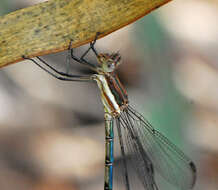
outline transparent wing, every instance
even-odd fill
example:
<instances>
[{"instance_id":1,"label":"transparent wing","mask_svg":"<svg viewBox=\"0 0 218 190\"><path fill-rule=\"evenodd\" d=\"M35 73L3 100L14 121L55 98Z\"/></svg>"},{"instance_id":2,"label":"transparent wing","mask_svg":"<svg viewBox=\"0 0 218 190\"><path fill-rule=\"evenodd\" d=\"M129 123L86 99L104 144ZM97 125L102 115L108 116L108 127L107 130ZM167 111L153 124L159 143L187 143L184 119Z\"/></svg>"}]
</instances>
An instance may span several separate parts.
<instances>
[{"instance_id":1,"label":"transparent wing","mask_svg":"<svg viewBox=\"0 0 218 190\"><path fill-rule=\"evenodd\" d=\"M145 190L158 190L157 186L154 179L154 173L153 166L151 161L144 150L142 148L140 144L140 142L136 142L139 140L135 138L132 130L130 129L126 119L118 118L116 124L117 122L117 127L120 141L124 142L125 143L120 143L121 147L125 153L122 154L122 156L125 156L124 161L124 173L126 186L126 190L132 189L129 184L129 179L131 183L131 187L135 187L137 190L141 186L138 182L140 181ZM129 171L135 170L138 175L137 174L138 179L136 179L136 177L132 172L127 172L127 167ZM126 156L124 155L128 155L128 159ZM128 178L131 177L131 179Z\"/></svg>"},{"instance_id":2,"label":"transparent wing","mask_svg":"<svg viewBox=\"0 0 218 190\"><path fill-rule=\"evenodd\" d=\"M149 164L154 167L155 171L156 171L166 180L170 183L178 187L182 190L192 189L195 183L196 179L196 169L194 163L180 150L165 137L161 133L154 129L151 125L142 115L135 111L132 107L128 106L128 108L122 113L120 117L121 123L123 127L126 134L127 149L134 154L135 152L137 158L137 162L143 164ZM147 166L138 166L136 167L142 167L142 168L137 169L141 179L143 177L147 178L145 181L149 180L145 173L146 173Z\"/></svg>"}]
</instances>

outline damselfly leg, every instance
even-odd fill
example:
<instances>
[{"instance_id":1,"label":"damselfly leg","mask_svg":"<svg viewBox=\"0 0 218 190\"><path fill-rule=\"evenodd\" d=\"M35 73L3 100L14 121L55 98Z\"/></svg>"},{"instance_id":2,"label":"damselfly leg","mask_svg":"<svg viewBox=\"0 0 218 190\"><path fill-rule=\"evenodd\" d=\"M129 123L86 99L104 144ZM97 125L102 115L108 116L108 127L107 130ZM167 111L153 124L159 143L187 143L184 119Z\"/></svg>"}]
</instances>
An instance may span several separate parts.
<instances>
[{"instance_id":1,"label":"damselfly leg","mask_svg":"<svg viewBox=\"0 0 218 190\"><path fill-rule=\"evenodd\" d=\"M87 55L90 50L92 50L96 56L98 56L97 52L94 47L98 37L101 33L97 33L93 42L90 43L90 47L86 50L80 58L79 58L75 56L74 57L72 45L72 39L70 42L68 49L68 54L66 60L66 72L59 71L53 67L44 60L41 58L37 56L36 58L39 62L36 61L35 59L26 57L27 56L23 56L23 59L26 59L31 61L39 67L50 75L59 80L68 81L88 81L92 80L91 77L92 76L75 75L69 74L70 58L71 58L79 63L84 65L87 66L93 70L97 69L96 68L96 65L87 61L84 57ZM53 72L49 71L52 70ZM40 61L41 64L39 64Z\"/></svg>"},{"instance_id":2,"label":"damselfly leg","mask_svg":"<svg viewBox=\"0 0 218 190\"><path fill-rule=\"evenodd\" d=\"M50 65L41 58L39 57L36 58L40 61L41 61L42 65L41 65L34 59L23 56L23 59L29 60L31 61L43 70L53 77L59 80L66 81L90 81L91 79L91 77L89 76L77 75L73 75L69 74L59 71ZM48 68L44 67L47 66ZM52 71L48 70L51 69Z\"/></svg>"},{"instance_id":3,"label":"damselfly leg","mask_svg":"<svg viewBox=\"0 0 218 190\"><path fill-rule=\"evenodd\" d=\"M90 42L90 46L89 47L83 54L80 58L79 58L74 55L74 51L71 45L72 41L70 41L70 47L69 45L71 53L71 58L76 61L82 64L86 65L90 67L91 66L92 68L90 69L96 68L96 65L92 63L91 63L85 59L85 57L90 51L91 50L93 51L97 58L98 56L98 54L94 46L98 38L98 36L102 33L98 32L97 31L94 41Z\"/></svg>"}]
</instances>

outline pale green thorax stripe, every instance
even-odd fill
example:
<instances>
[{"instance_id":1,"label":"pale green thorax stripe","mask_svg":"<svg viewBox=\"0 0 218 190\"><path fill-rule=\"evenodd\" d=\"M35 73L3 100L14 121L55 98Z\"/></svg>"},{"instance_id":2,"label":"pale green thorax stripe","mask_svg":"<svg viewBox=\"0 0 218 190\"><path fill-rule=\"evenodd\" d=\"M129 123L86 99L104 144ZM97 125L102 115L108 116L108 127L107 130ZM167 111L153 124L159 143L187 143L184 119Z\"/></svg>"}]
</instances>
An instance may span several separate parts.
<instances>
[{"instance_id":1,"label":"pale green thorax stripe","mask_svg":"<svg viewBox=\"0 0 218 190\"><path fill-rule=\"evenodd\" d=\"M113 108L112 110L111 105L108 104L108 99L109 99L117 113L120 114L120 108L115 99L115 98L108 85L108 83L104 75L96 74L95 77L96 75L95 81L96 79L99 88L101 92L101 96L102 102L104 106L105 112L111 114L113 114Z\"/></svg>"}]
</instances>

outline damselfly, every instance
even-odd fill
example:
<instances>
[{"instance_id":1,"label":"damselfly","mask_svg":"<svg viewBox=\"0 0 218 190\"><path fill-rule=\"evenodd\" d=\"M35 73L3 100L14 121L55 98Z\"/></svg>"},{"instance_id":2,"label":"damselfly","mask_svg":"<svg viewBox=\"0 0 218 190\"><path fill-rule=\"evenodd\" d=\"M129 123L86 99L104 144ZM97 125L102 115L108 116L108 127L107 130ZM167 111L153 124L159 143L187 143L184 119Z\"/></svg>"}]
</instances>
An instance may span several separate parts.
<instances>
[{"instance_id":1,"label":"damselfly","mask_svg":"<svg viewBox=\"0 0 218 190\"><path fill-rule=\"evenodd\" d=\"M120 63L121 57L119 53L107 54L109 53L99 54L94 47L98 35L97 33L95 40L89 44L91 45L84 54L79 58L75 56L70 42L69 51L72 59L82 64L87 66L97 73L90 76L77 75L73 75L59 71L48 64L42 59L38 57L37 58L41 63L40 65L35 59L31 59L24 56L25 59L29 59L45 71L57 79L67 81L96 81L101 93L101 99L104 106L105 116L105 167L104 190L112 190L113 186L113 165L114 157L113 153L114 139L114 130L113 130L115 123L117 128L123 163L123 169L126 189L130 190L131 187L129 181L127 158L127 154L130 161L134 166L139 180L142 184L145 190L159 190L155 180L155 175L157 171L166 181L182 190L192 189L196 180L196 168L194 164L186 155L159 132L153 128L151 124L140 114L133 109L129 104L127 93L117 76L115 70ZM90 63L85 58L85 57L91 49L97 57L97 64Z\"/></svg>"}]
</instances>

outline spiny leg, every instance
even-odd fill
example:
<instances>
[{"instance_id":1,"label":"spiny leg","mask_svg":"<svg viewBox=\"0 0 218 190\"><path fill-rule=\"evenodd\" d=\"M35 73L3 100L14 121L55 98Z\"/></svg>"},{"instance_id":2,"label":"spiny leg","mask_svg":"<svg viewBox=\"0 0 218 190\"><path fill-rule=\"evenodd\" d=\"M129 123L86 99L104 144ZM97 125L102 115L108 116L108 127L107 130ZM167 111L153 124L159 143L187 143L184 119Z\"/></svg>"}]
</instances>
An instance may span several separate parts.
<instances>
[{"instance_id":1,"label":"spiny leg","mask_svg":"<svg viewBox=\"0 0 218 190\"><path fill-rule=\"evenodd\" d=\"M97 58L98 56L98 54L94 47L95 44L99 35L102 33L98 32L97 31L95 38L93 42L90 42L90 46L87 50L81 57L82 60L84 60L84 57L87 55L90 50L92 50L95 54Z\"/></svg>"},{"instance_id":2,"label":"spiny leg","mask_svg":"<svg viewBox=\"0 0 218 190\"><path fill-rule=\"evenodd\" d=\"M97 32L95 37L94 41L90 43L90 46L94 53L95 53L96 57L98 57L98 54L95 48L94 47L95 44L99 35L103 33Z\"/></svg>"},{"instance_id":3,"label":"spiny leg","mask_svg":"<svg viewBox=\"0 0 218 190\"><path fill-rule=\"evenodd\" d=\"M56 73L53 73L46 68L39 64L36 60L23 56L22 55L23 59L27 59L31 61L37 65L39 67L45 71L49 74L57 79L61 80L70 81L90 81L92 77L90 76L74 75L68 74L69 69L70 61L68 61L69 56L67 56L67 71L66 73L59 71L50 65L45 61L41 58L37 56L36 58L42 63ZM88 66L95 70L96 66L94 64L90 63L84 59L84 58L90 50L91 48L97 57L98 56L97 52L94 47L95 44L98 37L101 33L98 32L93 42L90 43L90 47L88 49L81 57L82 58L77 58L77 57L73 55L72 43L72 39L70 42L68 49L68 51L71 57L76 61L80 63ZM57 76L60 75L62 76ZM59 75L56 75L57 74ZM67 78L68 77L70 78Z\"/></svg>"},{"instance_id":4,"label":"spiny leg","mask_svg":"<svg viewBox=\"0 0 218 190\"><path fill-rule=\"evenodd\" d=\"M66 59L66 72L68 75L70 66L71 54L71 50L72 42L71 40L69 45L67 54Z\"/></svg>"},{"instance_id":5,"label":"spiny leg","mask_svg":"<svg viewBox=\"0 0 218 190\"><path fill-rule=\"evenodd\" d=\"M68 81L92 81L91 76L74 75L72 75L65 73L59 71L54 68L47 63L42 59L39 57L36 58L39 60L45 65L49 68L55 72L53 73L46 68L39 64L36 60L23 56L22 55L23 59L31 60L29 61L31 61L43 70L49 74L53 77L59 80ZM59 75L61 76L58 76Z\"/></svg>"},{"instance_id":6,"label":"spiny leg","mask_svg":"<svg viewBox=\"0 0 218 190\"><path fill-rule=\"evenodd\" d=\"M71 58L79 63L90 67L90 68L95 70L96 67L95 64L89 62L84 59L79 58L74 55L73 53L73 49L71 49Z\"/></svg>"},{"instance_id":7,"label":"spiny leg","mask_svg":"<svg viewBox=\"0 0 218 190\"><path fill-rule=\"evenodd\" d=\"M91 66L91 68L95 70L96 67L95 64L88 62L85 58L85 56L90 52L88 51L92 50L96 56L97 58L98 56L98 54L95 48L94 47L95 44L99 35L102 33L98 32L97 31L95 38L93 42L90 42L90 46L83 54L83 55L79 58L75 56L74 56L73 52L73 48L71 48L71 45L72 41L70 42L70 46L69 46L71 51L71 55L72 59L73 59L78 62L82 64L84 64L90 66Z\"/></svg>"},{"instance_id":8,"label":"spiny leg","mask_svg":"<svg viewBox=\"0 0 218 190\"><path fill-rule=\"evenodd\" d=\"M69 57L71 57L71 58L79 63L84 65L90 67L90 68L95 70L96 66L94 64L87 61L83 59L76 57L73 52L74 51L72 47L72 41L71 39L68 49L68 53ZM70 63L70 59L67 61L67 65L68 64Z\"/></svg>"},{"instance_id":9,"label":"spiny leg","mask_svg":"<svg viewBox=\"0 0 218 190\"><path fill-rule=\"evenodd\" d=\"M73 75L59 71L50 65L44 60L41 58L37 56L36 58L42 63L48 67L56 73L62 76L70 77L74 77L76 75ZM24 59L28 59L32 61L36 64L34 61L36 60L33 61L33 59L27 58Z\"/></svg>"}]
</instances>

